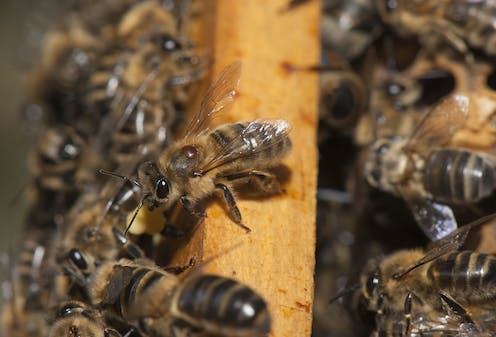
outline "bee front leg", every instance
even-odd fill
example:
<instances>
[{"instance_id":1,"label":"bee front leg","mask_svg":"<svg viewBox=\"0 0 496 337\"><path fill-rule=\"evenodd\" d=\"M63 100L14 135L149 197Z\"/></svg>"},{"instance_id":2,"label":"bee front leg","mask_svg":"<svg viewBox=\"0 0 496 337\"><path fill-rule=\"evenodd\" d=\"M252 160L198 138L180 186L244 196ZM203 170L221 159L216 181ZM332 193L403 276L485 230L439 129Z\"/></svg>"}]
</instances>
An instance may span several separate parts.
<instances>
[{"instance_id":1,"label":"bee front leg","mask_svg":"<svg viewBox=\"0 0 496 337\"><path fill-rule=\"evenodd\" d=\"M241 214L236 204L236 202L233 195L229 189L226 185L221 183L216 183L215 187L223 192L223 195L226 202L229 208L232 217L238 226L239 226L244 229L247 233L251 231L252 230L248 227L242 224L242 219Z\"/></svg>"},{"instance_id":2,"label":"bee front leg","mask_svg":"<svg viewBox=\"0 0 496 337\"><path fill-rule=\"evenodd\" d=\"M410 336L411 332L411 320L412 300L412 294L408 293L405 299L404 307L405 327L404 332L404 336Z\"/></svg>"}]
</instances>

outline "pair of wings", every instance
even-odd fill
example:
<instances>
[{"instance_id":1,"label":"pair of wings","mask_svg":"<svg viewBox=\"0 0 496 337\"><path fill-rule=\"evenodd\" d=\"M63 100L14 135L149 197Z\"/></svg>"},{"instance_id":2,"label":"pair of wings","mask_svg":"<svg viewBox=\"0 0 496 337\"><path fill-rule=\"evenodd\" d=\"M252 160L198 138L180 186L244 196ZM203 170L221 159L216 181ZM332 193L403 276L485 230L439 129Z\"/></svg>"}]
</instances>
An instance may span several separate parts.
<instances>
[{"instance_id":1,"label":"pair of wings","mask_svg":"<svg viewBox=\"0 0 496 337\"><path fill-rule=\"evenodd\" d=\"M215 154L211 160L198 169L198 173L202 174L210 170L221 166L240 158L252 155L266 150L277 145L278 143L283 141L290 130L290 124L284 120L266 120L258 119L248 123L240 133L226 144ZM238 86L241 73L241 62L234 62L224 68L214 80L208 89L200 105L199 109L193 117L186 128L184 139L192 139L207 132L209 122L212 116L225 108L232 103L236 96L236 91ZM256 138L256 143L252 142Z\"/></svg>"},{"instance_id":2,"label":"pair of wings","mask_svg":"<svg viewBox=\"0 0 496 337\"><path fill-rule=\"evenodd\" d=\"M421 121L405 146L405 152L417 153L426 157L435 149L447 144L455 133L464 125L468 115L469 97L465 95L456 94L448 97L427 113ZM432 240L439 240L458 228L457 223L452 210L449 206L425 199L419 196L414 193L410 193L408 189L400 186L398 190L400 194L405 200L412 211L416 221L428 237Z\"/></svg>"}]
</instances>

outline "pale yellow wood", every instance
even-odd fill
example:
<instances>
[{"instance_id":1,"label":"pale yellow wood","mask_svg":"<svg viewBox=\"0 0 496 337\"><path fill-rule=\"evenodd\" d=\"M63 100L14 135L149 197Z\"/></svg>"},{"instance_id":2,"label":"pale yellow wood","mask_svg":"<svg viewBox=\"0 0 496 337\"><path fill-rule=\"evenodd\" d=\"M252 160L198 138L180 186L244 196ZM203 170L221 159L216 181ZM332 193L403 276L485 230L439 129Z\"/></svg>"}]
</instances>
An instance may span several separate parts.
<instances>
[{"instance_id":1,"label":"pale yellow wood","mask_svg":"<svg viewBox=\"0 0 496 337\"><path fill-rule=\"evenodd\" d=\"M253 230L248 235L229 219L221 203L212 203L207 212L208 216L202 229L201 247L205 258L223 254L205 267L207 271L234 277L254 288L268 300L273 317L273 336L281 337L310 336L311 332L315 238L315 222L317 162L316 128L317 122L318 82L317 74L302 72L287 73L282 64L311 65L319 63L319 1L312 1L290 12L280 12L289 1L243 0L217 0L215 9L214 50L214 74L233 61L242 60L243 68L238 97L235 101L232 110L215 120L216 124L259 118L285 118L293 125L291 136L294 146L291 154L284 162L290 169L292 173L286 188L286 194L270 198L251 200L237 199L245 224ZM233 250L228 250L240 242L241 246Z\"/></svg>"}]
</instances>

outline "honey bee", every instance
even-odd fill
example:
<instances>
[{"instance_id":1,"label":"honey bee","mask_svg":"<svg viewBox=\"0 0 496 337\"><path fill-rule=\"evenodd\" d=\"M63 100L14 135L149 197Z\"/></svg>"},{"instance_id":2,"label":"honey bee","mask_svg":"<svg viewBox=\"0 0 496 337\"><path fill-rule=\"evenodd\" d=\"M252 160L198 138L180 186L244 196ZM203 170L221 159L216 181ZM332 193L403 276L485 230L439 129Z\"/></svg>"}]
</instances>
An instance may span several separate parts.
<instances>
[{"instance_id":1,"label":"honey bee","mask_svg":"<svg viewBox=\"0 0 496 337\"><path fill-rule=\"evenodd\" d=\"M453 134L463 126L467 117L469 97L461 94L455 94L447 98L426 114L410 137L399 137L381 138L375 141L370 148L365 166L365 175L369 183L375 187L402 197L406 201L419 225L429 238L433 240L440 239L457 228L456 220L450 207L443 203L464 204L478 201L491 194L496 186L495 157L461 148L443 148L449 141Z\"/></svg>"},{"instance_id":2,"label":"honey bee","mask_svg":"<svg viewBox=\"0 0 496 337\"><path fill-rule=\"evenodd\" d=\"M460 251L470 231L474 228L494 218L494 214L480 219L463 227L432 244L431 248L425 251L421 249L401 250L386 257L379 262L371 264L361 276L361 281L355 299L376 315L376 336L451 336L471 327L482 336L496 331L496 321L494 317L494 270L496 266L496 256L467 250Z\"/></svg>"},{"instance_id":3,"label":"honey bee","mask_svg":"<svg viewBox=\"0 0 496 337\"><path fill-rule=\"evenodd\" d=\"M110 154L110 167L115 169L134 165L139 157L156 155L165 147L167 138L181 120L186 106L194 91L194 84L198 82L206 72L206 62L184 32L177 27L176 19L166 6L157 1L145 1L130 8L117 25L116 42L100 55L97 61L97 68L88 81L85 95L82 100L89 111L97 120L105 115L99 134L100 141L103 151Z\"/></svg>"},{"instance_id":4,"label":"honey bee","mask_svg":"<svg viewBox=\"0 0 496 337\"><path fill-rule=\"evenodd\" d=\"M136 213L145 202L150 209L161 206L165 211L178 201L192 214L203 215L196 209L198 203L217 191L221 192L230 210L231 215L235 222L249 232L249 228L243 225L241 215L231 190L234 185L252 179L266 192L280 192L279 185L273 174L266 170L280 163L282 159L291 150L291 143L288 137L290 126L286 120L257 120L249 122L222 125L208 132L205 128L208 117L221 110L234 98L241 67L240 63L233 63L225 68L218 76L208 90L197 113L187 128L184 138L175 142L158 156L159 160L143 162L138 168L138 180L136 184L142 187L142 199Z\"/></svg>"},{"instance_id":5,"label":"honey bee","mask_svg":"<svg viewBox=\"0 0 496 337\"><path fill-rule=\"evenodd\" d=\"M33 229L27 230L20 250L17 256L16 263L9 268L10 279L2 284L4 292L4 298L6 301L2 309L1 317L2 321L1 329L4 335L10 337L39 336L44 336L47 330L47 325L45 319L45 312L49 299L49 293L48 286L50 282L53 266L47 255L48 243L54 236L53 230L47 229ZM10 265L11 259L8 260Z\"/></svg>"},{"instance_id":6,"label":"honey bee","mask_svg":"<svg viewBox=\"0 0 496 337\"><path fill-rule=\"evenodd\" d=\"M205 64L196 47L189 41L188 36L178 29L176 17L159 1L149 0L132 6L123 16L116 28L115 42L100 54L96 62L96 69L89 78L82 100L88 112L98 120L109 113L113 115L106 124L111 128L108 132L112 138L112 152L122 153L123 156L131 156L141 144L157 137L157 142L162 143L165 136L164 124L170 129L177 120L178 114L188 101L191 84L201 79L205 72Z\"/></svg>"},{"instance_id":7,"label":"honey bee","mask_svg":"<svg viewBox=\"0 0 496 337\"><path fill-rule=\"evenodd\" d=\"M344 1L329 1L325 3L321 26L321 32L324 48L335 51L342 57L349 61L356 59L363 54L368 47L376 40L383 30L381 22L373 2L366 0L360 0Z\"/></svg>"},{"instance_id":8,"label":"honey bee","mask_svg":"<svg viewBox=\"0 0 496 337\"><path fill-rule=\"evenodd\" d=\"M175 336L174 331L182 324L187 328L198 330L214 335L231 336L266 336L271 330L270 316L265 301L251 289L231 279L214 275L199 275L187 277L181 280L176 276L157 267L151 262L145 259L131 260L122 259L116 262L108 262L99 267L90 281L89 288L93 304L106 309L111 310L128 322L139 321L146 333L155 336Z\"/></svg>"},{"instance_id":9,"label":"honey bee","mask_svg":"<svg viewBox=\"0 0 496 337\"><path fill-rule=\"evenodd\" d=\"M77 198L82 190L83 181L88 179L88 173L83 164L84 158L85 142L73 128L67 127L53 127L47 129L42 133L37 145L36 151L33 151L30 158L30 165L32 168L34 197L31 203L31 213L29 223L36 222L36 223L45 224L52 222L55 216L63 213L70 208Z\"/></svg>"},{"instance_id":10,"label":"honey bee","mask_svg":"<svg viewBox=\"0 0 496 337\"><path fill-rule=\"evenodd\" d=\"M496 52L496 37L494 25L495 18L493 12L496 4L493 0L471 1L466 0L458 1L449 0L441 1L414 1L400 0L396 1L376 0L378 10L383 20L392 26L402 35L409 35L416 34L427 45L437 44L441 40L448 42L454 49L466 55L469 53L468 46L484 50L488 54L493 56Z\"/></svg>"},{"instance_id":11,"label":"honey bee","mask_svg":"<svg viewBox=\"0 0 496 337\"><path fill-rule=\"evenodd\" d=\"M63 25L58 29L45 33L40 60L28 78L28 107L37 107L41 109L44 121L51 125L70 125L80 118L81 108L79 97L84 89L84 85L93 70L95 58L102 46L99 37L89 32L80 20L73 18L70 23ZM27 109L27 112L32 111L37 109Z\"/></svg>"},{"instance_id":12,"label":"honey bee","mask_svg":"<svg viewBox=\"0 0 496 337\"><path fill-rule=\"evenodd\" d=\"M55 318L49 329L48 336L51 337L121 337L121 333L110 327L108 327L101 313L82 302L76 301L69 301L61 304L56 313Z\"/></svg>"}]
</instances>

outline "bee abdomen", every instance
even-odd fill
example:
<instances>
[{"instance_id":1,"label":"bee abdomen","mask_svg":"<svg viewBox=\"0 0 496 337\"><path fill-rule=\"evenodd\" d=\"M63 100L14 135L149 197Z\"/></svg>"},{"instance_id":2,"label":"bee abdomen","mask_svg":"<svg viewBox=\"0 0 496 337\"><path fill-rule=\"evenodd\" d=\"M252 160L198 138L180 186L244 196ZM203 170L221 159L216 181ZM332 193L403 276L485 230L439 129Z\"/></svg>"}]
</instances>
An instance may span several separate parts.
<instances>
[{"instance_id":1,"label":"bee abdomen","mask_svg":"<svg viewBox=\"0 0 496 337\"><path fill-rule=\"evenodd\" d=\"M493 191L496 186L496 177L494 166L482 156L467 151L453 150L439 150L431 154L426 164L423 183L425 188L439 201L458 202L458 203L475 202L487 196Z\"/></svg>"},{"instance_id":2,"label":"bee abdomen","mask_svg":"<svg viewBox=\"0 0 496 337\"><path fill-rule=\"evenodd\" d=\"M447 290L454 297L460 300L464 299L474 301L482 300L490 293L495 291L491 289L496 287L496 259L494 256L470 251L462 251L449 254L439 258L432 263L428 270L428 276L433 281L437 288Z\"/></svg>"},{"instance_id":3,"label":"bee abdomen","mask_svg":"<svg viewBox=\"0 0 496 337\"><path fill-rule=\"evenodd\" d=\"M265 301L251 289L231 279L212 275L203 275L185 281L179 289L176 303L179 316L189 322L209 332L233 336L243 335L247 331L254 335L264 335L270 332L270 316Z\"/></svg>"}]
</instances>

